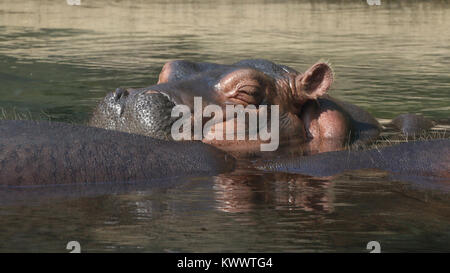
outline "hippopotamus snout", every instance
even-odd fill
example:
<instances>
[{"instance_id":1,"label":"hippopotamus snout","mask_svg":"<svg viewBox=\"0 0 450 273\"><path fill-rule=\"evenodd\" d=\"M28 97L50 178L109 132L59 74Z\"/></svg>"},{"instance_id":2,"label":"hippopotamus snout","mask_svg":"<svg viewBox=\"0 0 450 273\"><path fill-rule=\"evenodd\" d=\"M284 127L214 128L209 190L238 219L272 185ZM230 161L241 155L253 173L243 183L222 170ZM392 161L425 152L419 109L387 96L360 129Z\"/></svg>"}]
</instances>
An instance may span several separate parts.
<instances>
[{"instance_id":1,"label":"hippopotamus snout","mask_svg":"<svg viewBox=\"0 0 450 273\"><path fill-rule=\"evenodd\" d=\"M176 119L171 117L171 110L176 105L163 94L158 92L140 92L140 90L134 89L117 88L114 92L109 93L97 107L89 124L91 126L132 133L140 134L160 139L171 140L170 132L172 124Z\"/></svg>"}]
</instances>

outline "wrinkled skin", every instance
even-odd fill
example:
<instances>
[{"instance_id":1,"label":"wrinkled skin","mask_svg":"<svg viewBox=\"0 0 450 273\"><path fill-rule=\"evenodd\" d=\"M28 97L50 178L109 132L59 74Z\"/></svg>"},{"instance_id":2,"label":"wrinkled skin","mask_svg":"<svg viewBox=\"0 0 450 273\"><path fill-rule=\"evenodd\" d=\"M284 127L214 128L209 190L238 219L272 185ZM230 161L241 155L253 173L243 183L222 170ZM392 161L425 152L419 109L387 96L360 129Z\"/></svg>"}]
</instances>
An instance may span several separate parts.
<instances>
[{"instance_id":1,"label":"wrinkled skin","mask_svg":"<svg viewBox=\"0 0 450 273\"><path fill-rule=\"evenodd\" d=\"M172 107L180 104L189 106L192 112L194 97L202 97L203 107L213 104L225 108L227 104L242 105L280 105L280 139L282 146L278 151L282 153L296 151L303 154L340 150L347 144L365 144L376 139L380 132L380 125L372 116L357 106L337 100L327 95L333 81L333 72L327 63L316 63L302 74L291 68L264 60L245 60L231 65L224 65L209 63L198 63L186 61L173 61L165 64L160 74L158 84L139 89L126 89L120 88L106 96L95 111L89 125L104 128L146 135L157 138L170 139L170 127L176 119L169 117ZM244 155L248 152L256 152L260 141L244 140L208 140L204 137L203 141L238 156ZM237 120L223 120L223 123L235 123Z\"/></svg>"}]
</instances>

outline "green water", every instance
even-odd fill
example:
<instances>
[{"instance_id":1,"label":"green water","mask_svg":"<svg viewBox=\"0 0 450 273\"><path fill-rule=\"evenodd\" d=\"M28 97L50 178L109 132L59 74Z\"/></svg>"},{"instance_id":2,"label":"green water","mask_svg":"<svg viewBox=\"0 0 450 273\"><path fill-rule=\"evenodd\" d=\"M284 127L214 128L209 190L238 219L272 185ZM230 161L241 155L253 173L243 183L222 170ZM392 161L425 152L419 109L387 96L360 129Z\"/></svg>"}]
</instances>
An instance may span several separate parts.
<instances>
[{"instance_id":1,"label":"green water","mask_svg":"<svg viewBox=\"0 0 450 273\"><path fill-rule=\"evenodd\" d=\"M69 6L63 1L0 1L0 107L9 116L20 113L29 117L81 123L85 122L98 101L108 92L120 86L141 87L155 83L162 65L167 61L177 59L230 63L246 58L265 58L303 70L319 60L329 60L336 74L336 82L330 94L365 108L378 119L388 119L405 112L420 113L432 119L448 119L450 111L450 4L445 1L382 1L381 6L368 6L365 1L108 1L82 1L82 6ZM404 183L388 181L385 174L373 172L356 172L325 180L294 175L272 174L239 174L183 179L168 187L152 188L130 186L114 190L66 196L42 191L0 192L0 251L63 252L68 241L78 240L84 252L104 251L195 252L223 251L238 252L248 251L313 252L347 251L366 252L367 241L379 241L384 252L413 251L450 251L450 201L447 194L415 189Z\"/></svg>"}]
</instances>

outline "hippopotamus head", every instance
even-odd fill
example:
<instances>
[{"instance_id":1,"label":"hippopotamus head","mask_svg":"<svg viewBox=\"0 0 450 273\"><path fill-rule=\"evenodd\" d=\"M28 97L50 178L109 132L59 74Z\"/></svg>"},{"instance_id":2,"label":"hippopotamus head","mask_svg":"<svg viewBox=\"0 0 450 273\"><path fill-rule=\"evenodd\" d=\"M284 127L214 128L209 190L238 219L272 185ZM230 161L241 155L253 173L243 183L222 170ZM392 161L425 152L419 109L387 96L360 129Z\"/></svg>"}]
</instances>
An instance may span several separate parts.
<instances>
[{"instance_id":1,"label":"hippopotamus head","mask_svg":"<svg viewBox=\"0 0 450 273\"><path fill-rule=\"evenodd\" d=\"M165 139L171 139L171 127L178 117L171 117L171 110L178 105L185 105L193 112L196 98L202 98L202 110L209 105L216 105L225 110L227 105L256 106L254 111L259 112L262 105L279 105L279 132L281 140L306 142L307 134L303 120L305 114L302 113L305 104L326 94L333 81L333 71L327 63L320 62L313 65L302 74L291 68L265 60L244 60L231 65L226 65L185 61L172 61L165 64L160 73L158 83L145 88L135 89L118 88L115 92L108 94L95 111L89 125L140 134ZM259 143L247 140L237 141L210 139L204 138L203 141L225 149L230 146L239 149L249 150L252 143ZM221 120L224 124L235 123L236 117ZM204 118L203 123L208 120Z\"/></svg>"}]
</instances>

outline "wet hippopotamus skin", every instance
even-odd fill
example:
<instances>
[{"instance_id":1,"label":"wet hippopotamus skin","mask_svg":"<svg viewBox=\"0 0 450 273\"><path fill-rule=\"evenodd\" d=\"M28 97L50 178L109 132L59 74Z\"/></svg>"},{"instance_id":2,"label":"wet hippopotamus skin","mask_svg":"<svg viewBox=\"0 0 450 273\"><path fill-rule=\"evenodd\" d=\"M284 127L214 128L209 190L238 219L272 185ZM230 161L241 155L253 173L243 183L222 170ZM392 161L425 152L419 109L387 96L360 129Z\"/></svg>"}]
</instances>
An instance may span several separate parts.
<instances>
[{"instance_id":1,"label":"wet hippopotamus skin","mask_svg":"<svg viewBox=\"0 0 450 273\"><path fill-rule=\"evenodd\" d=\"M256 167L261 170L303 174L317 177L330 176L338 174L347 171L363 169L374 169L383 170L395 174L400 174L412 177L416 176L433 177L441 178L447 182L450 182L450 139L433 139L435 140L409 142L381 148L377 148L360 151L342 151L330 152L303 157L280 158L267 160L260 160L254 163Z\"/></svg>"},{"instance_id":2,"label":"wet hippopotamus skin","mask_svg":"<svg viewBox=\"0 0 450 273\"><path fill-rule=\"evenodd\" d=\"M143 182L149 185L155 184L158 180L190 176L215 175L232 171L241 164L247 164L244 168L254 168L265 171L303 174L315 176L331 176L345 171L370 168L384 170L390 172L417 176L442 178L448 183L450 176L450 140L446 139L412 142L376 149L360 151L345 151L327 152L310 156L288 157L237 162L234 157L210 145L193 141L183 141L179 142L160 140L145 136L79 125L41 121L0 121L0 187L48 186L55 185L80 184L87 185L101 183L114 184L132 182Z\"/></svg>"},{"instance_id":3,"label":"wet hippopotamus skin","mask_svg":"<svg viewBox=\"0 0 450 273\"><path fill-rule=\"evenodd\" d=\"M434 126L436 125L436 122L426 118L422 115L418 114L406 113L408 114L402 114L396 117L391 121L389 125L397 129L403 134L407 136L416 136L426 132Z\"/></svg>"},{"instance_id":4,"label":"wet hippopotamus skin","mask_svg":"<svg viewBox=\"0 0 450 273\"><path fill-rule=\"evenodd\" d=\"M209 145L198 142L171 142L138 135L103 129L55 122L39 121L30 121L0 120L0 186L60 185L62 184L135 182L144 181L151 184L158 179L166 179L178 176L192 176L213 175L234 169L234 158Z\"/></svg>"},{"instance_id":5,"label":"wet hippopotamus skin","mask_svg":"<svg viewBox=\"0 0 450 273\"><path fill-rule=\"evenodd\" d=\"M368 143L376 139L380 132L380 125L369 113L355 105L332 98L327 93L333 81L333 71L327 63L316 63L304 72L300 73L292 68L265 60L256 60L245 60L229 65L183 61L172 61L165 64L159 76L158 83L145 88L135 89L118 88L115 92L109 93L96 109L89 123L92 126L145 135L163 139L171 139L170 129L175 119L170 116L171 109L176 105L187 105L192 110L194 97L202 97L204 106L213 104L225 108L227 104L242 105L280 105L280 139L291 152L298 150L303 154L340 150L346 145L360 145ZM252 147L250 140L228 141L224 140L210 141L203 139L203 142L216 146L239 157ZM281 147L279 151L285 151Z\"/></svg>"}]
</instances>

